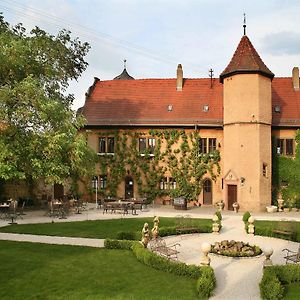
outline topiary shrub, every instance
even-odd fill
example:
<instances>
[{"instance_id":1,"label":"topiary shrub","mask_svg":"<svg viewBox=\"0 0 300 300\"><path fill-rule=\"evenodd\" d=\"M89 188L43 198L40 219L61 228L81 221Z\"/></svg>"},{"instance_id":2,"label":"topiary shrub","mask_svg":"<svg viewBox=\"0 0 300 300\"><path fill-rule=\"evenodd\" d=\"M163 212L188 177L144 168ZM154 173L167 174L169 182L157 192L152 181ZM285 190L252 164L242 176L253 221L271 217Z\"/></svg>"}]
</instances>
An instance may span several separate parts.
<instances>
[{"instance_id":1,"label":"topiary shrub","mask_svg":"<svg viewBox=\"0 0 300 300\"><path fill-rule=\"evenodd\" d=\"M215 214L215 216L216 214L220 222L222 219L222 215L220 211L216 211Z\"/></svg>"},{"instance_id":2,"label":"topiary shrub","mask_svg":"<svg viewBox=\"0 0 300 300\"><path fill-rule=\"evenodd\" d=\"M248 220L251 215L249 211L246 211L243 215L243 219L242 219L244 223L248 222Z\"/></svg>"}]
</instances>

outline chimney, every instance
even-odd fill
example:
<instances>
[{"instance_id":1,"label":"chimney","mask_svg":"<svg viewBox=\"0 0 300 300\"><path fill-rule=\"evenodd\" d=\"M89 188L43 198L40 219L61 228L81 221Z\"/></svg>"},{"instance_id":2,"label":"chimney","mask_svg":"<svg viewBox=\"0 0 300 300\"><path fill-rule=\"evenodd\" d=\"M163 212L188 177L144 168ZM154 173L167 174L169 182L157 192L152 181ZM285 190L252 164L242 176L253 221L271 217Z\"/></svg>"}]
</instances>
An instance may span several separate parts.
<instances>
[{"instance_id":1,"label":"chimney","mask_svg":"<svg viewBox=\"0 0 300 300\"><path fill-rule=\"evenodd\" d=\"M177 70L177 74L176 89L178 91L182 91L183 85L183 74L182 65L180 64L178 64Z\"/></svg>"},{"instance_id":2,"label":"chimney","mask_svg":"<svg viewBox=\"0 0 300 300\"><path fill-rule=\"evenodd\" d=\"M292 71L292 75L293 85L295 91L299 91L299 69L298 67L294 67Z\"/></svg>"}]
</instances>

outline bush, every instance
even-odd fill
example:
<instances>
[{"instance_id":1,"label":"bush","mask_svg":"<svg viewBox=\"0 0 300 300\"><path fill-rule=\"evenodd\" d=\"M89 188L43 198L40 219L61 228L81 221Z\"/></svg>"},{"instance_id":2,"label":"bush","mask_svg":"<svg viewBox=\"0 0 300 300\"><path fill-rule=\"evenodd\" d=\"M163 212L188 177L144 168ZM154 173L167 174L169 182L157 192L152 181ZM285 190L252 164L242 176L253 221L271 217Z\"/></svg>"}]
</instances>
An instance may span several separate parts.
<instances>
[{"instance_id":1,"label":"bush","mask_svg":"<svg viewBox=\"0 0 300 300\"><path fill-rule=\"evenodd\" d=\"M281 299L283 297L284 289L274 271L272 267L268 267L264 269L264 272L263 277L259 285L260 287L260 294L262 298L262 299L275 300Z\"/></svg>"},{"instance_id":2,"label":"bush","mask_svg":"<svg viewBox=\"0 0 300 300\"><path fill-rule=\"evenodd\" d=\"M208 233L212 232L212 230L211 226L205 225L201 225L201 227L195 227L192 229L181 230L181 234L200 233ZM163 237L165 236L176 235L179 233L176 231L176 227L162 227L160 228L159 229L159 236Z\"/></svg>"},{"instance_id":3,"label":"bush","mask_svg":"<svg viewBox=\"0 0 300 300\"><path fill-rule=\"evenodd\" d=\"M263 277L260 283L260 291L262 299L282 299L284 292L284 288L283 284L289 284L295 282L300 282L300 265L284 265L282 266L270 266L264 269Z\"/></svg>"},{"instance_id":4,"label":"bush","mask_svg":"<svg viewBox=\"0 0 300 300\"><path fill-rule=\"evenodd\" d=\"M248 222L248 220L251 215L249 211L246 211L243 215L243 219L242 219L244 223Z\"/></svg>"},{"instance_id":5,"label":"bush","mask_svg":"<svg viewBox=\"0 0 300 300\"><path fill-rule=\"evenodd\" d=\"M119 240L105 239L104 243L104 247L108 249L118 249L127 250L131 250L134 242L133 241L125 240Z\"/></svg>"},{"instance_id":6,"label":"bush","mask_svg":"<svg viewBox=\"0 0 300 300\"><path fill-rule=\"evenodd\" d=\"M220 222L222 219L222 215L220 211L216 211L215 214L215 216L216 214Z\"/></svg>"},{"instance_id":7,"label":"bush","mask_svg":"<svg viewBox=\"0 0 300 300\"><path fill-rule=\"evenodd\" d=\"M207 297L211 296L212 292L214 289L216 285L216 279L212 268L210 267L205 266L201 267L202 274L201 275L198 279L196 285L197 291L200 296Z\"/></svg>"},{"instance_id":8,"label":"bush","mask_svg":"<svg viewBox=\"0 0 300 300\"><path fill-rule=\"evenodd\" d=\"M139 232L128 232L120 231L122 232L118 232L116 236L117 240L139 240L141 237L141 233Z\"/></svg>"}]
</instances>

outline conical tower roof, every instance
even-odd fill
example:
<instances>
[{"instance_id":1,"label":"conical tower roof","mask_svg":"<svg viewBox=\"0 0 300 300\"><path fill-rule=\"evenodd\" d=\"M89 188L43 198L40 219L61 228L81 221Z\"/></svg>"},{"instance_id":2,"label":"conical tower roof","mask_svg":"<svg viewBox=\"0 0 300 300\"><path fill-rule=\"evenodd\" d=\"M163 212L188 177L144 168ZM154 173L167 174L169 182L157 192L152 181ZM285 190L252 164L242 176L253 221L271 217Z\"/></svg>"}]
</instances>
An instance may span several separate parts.
<instances>
[{"instance_id":1,"label":"conical tower roof","mask_svg":"<svg viewBox=\"0 0 300 300\"><path fill-rule=\"evenodd\" d=\"M127 70L126 69L125 67L123 71L123 72L119 75L114 78L114 80L133 80L134 78L128 74Z\"/></svg>"},{"instance_id":2,"label":"conical tower roof","mask_svg":"<svg viewBox=\"0 0 300 300\"><path fill-rule=\"evenodd\" d=\"M237 74L249 74L254 73L262 75L267 77L273 79L274 75L264 63L255 49L252 44L248 37L245 34L241 39L239 44L230 62L223 72L220 75L220 82L223 83L224 78Z\"/></svg>"}]
</instances>

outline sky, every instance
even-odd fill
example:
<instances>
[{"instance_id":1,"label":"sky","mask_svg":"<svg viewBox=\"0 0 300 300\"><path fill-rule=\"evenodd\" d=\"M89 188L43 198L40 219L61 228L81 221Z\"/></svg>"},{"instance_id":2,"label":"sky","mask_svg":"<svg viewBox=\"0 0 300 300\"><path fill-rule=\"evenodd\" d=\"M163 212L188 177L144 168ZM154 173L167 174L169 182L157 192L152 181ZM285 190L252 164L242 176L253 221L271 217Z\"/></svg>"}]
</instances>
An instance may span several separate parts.
<instances>
[{"instance_id":1,"label":"sky","mask_svg":"<svg viewBox=\"0 0 300 300\"><path fill-rule=\"evenodd\" d=\"M214 77L218 77L228 64L243 34L243 14L246 13L247 35L265 63L276 77L291 76L292 68L300 65L300 0L294 0L194 0L33 0L0 0L0 9L6 21L13 25L21 22L29 30L37 26L55 35L63 28L70 30L73 36L89 43L91 48L86 58L89 65L78 81L71 82L68 91L76 96L73 106L75 110L84 105L86 92L96 76L101 80L111 80L122 72L124 66L123 59L127 60L126 65L128 73L136 79L151 78L175 78L178 63L182 63L184 78L207 78L209 69L213 69Z\"/></svg>"}]
</instances>

